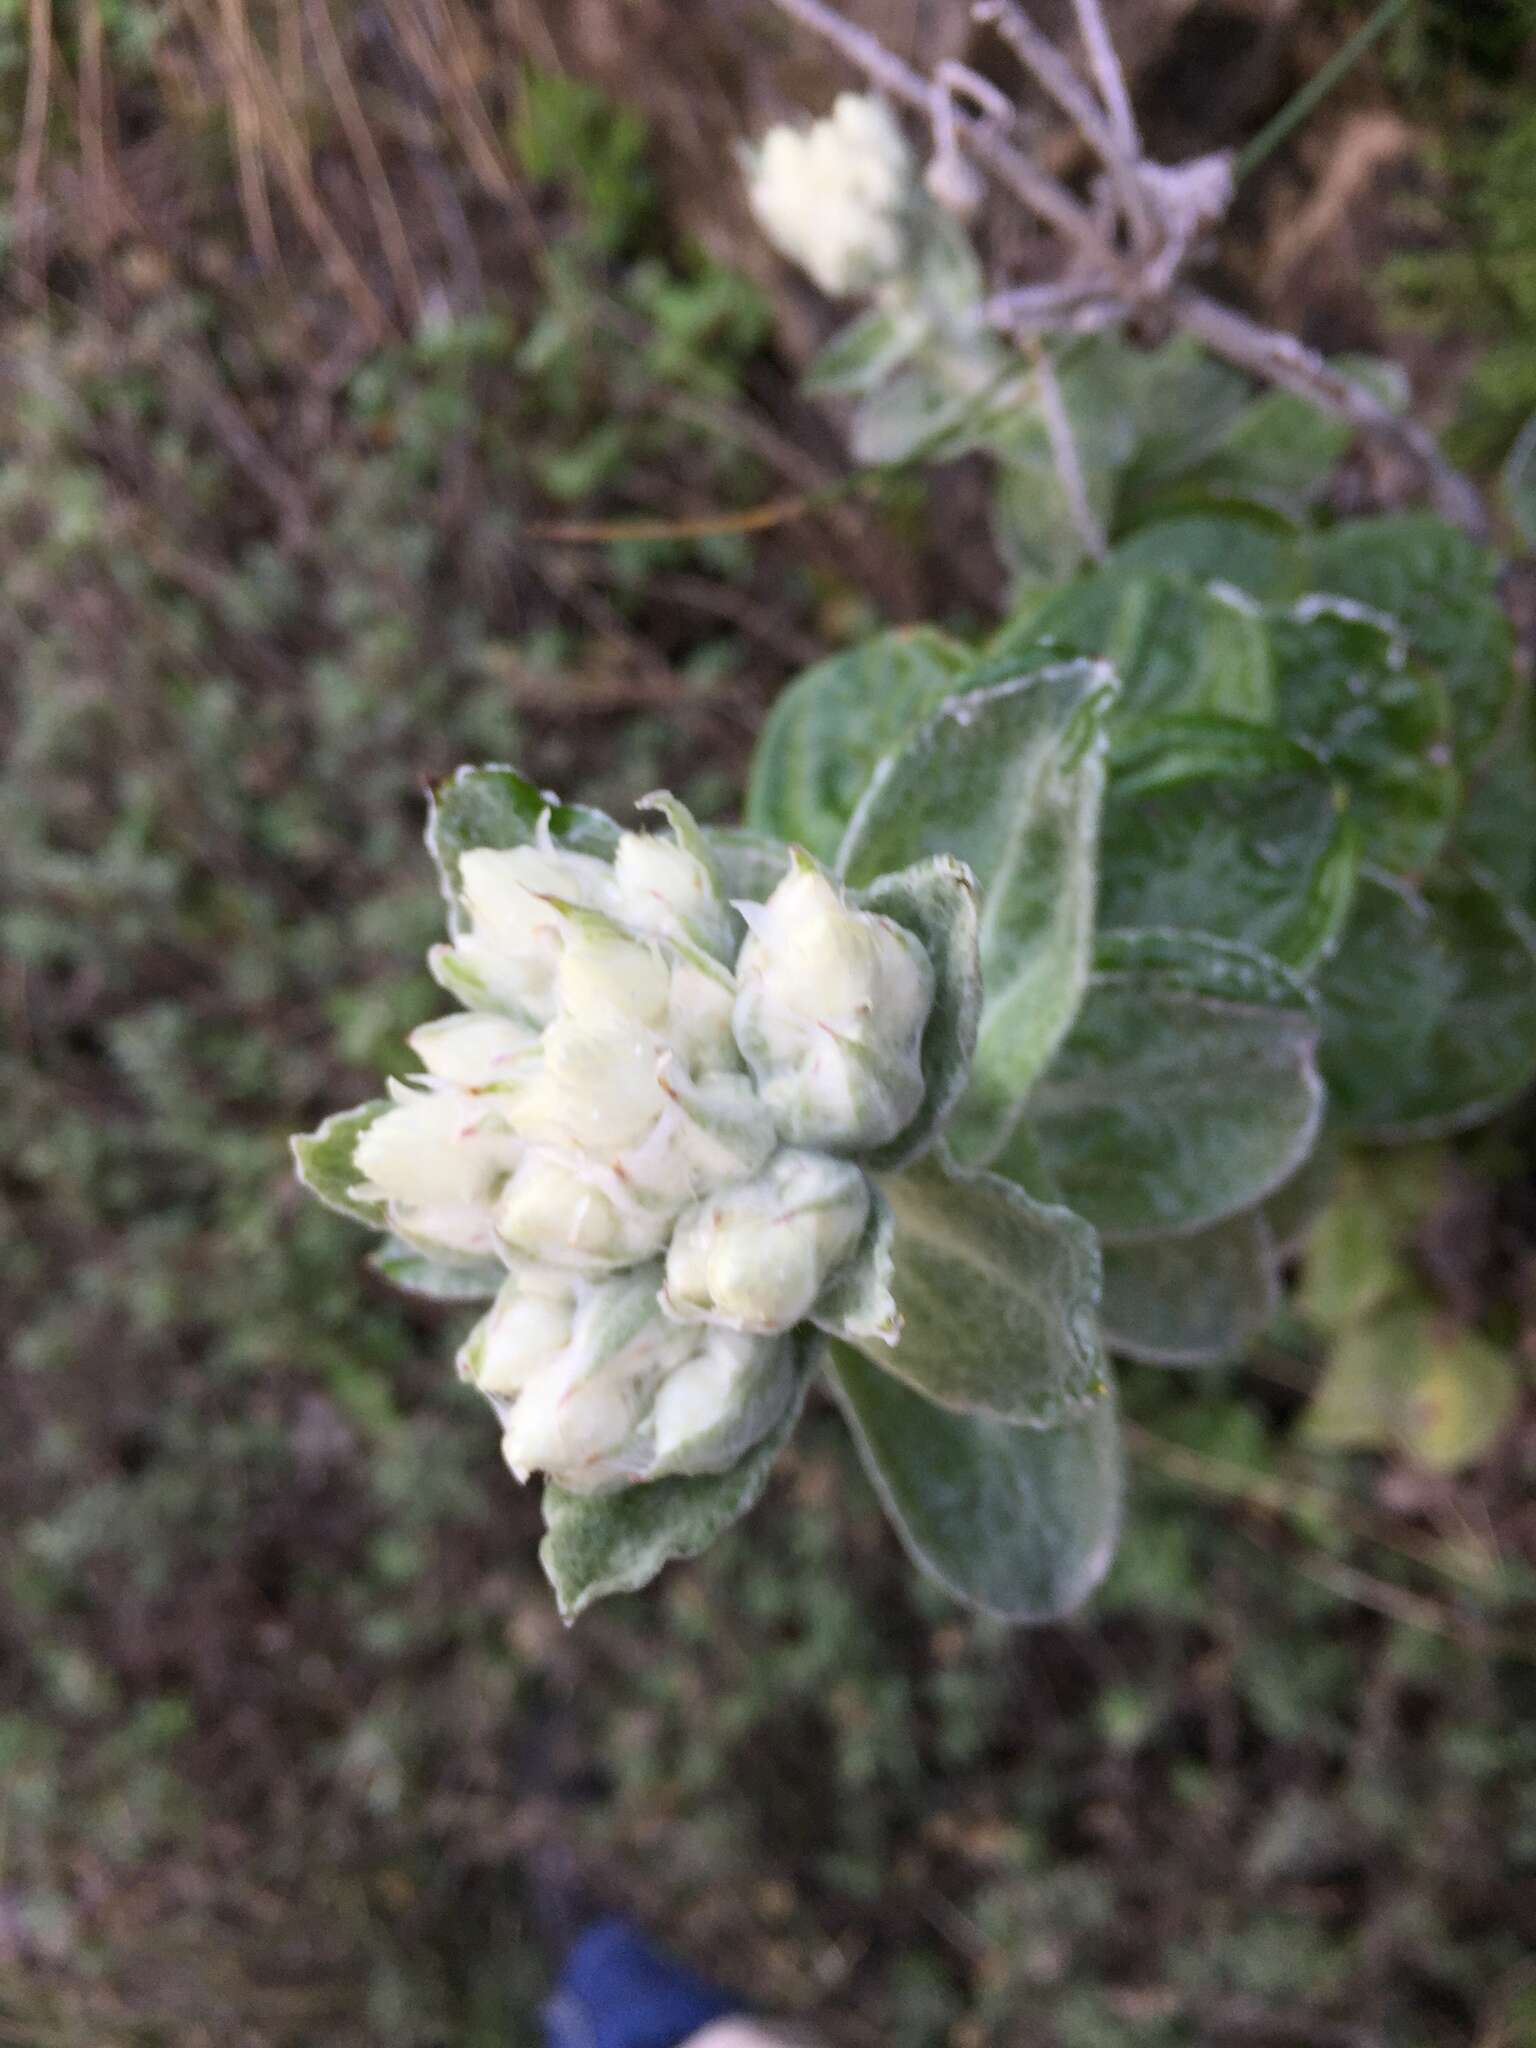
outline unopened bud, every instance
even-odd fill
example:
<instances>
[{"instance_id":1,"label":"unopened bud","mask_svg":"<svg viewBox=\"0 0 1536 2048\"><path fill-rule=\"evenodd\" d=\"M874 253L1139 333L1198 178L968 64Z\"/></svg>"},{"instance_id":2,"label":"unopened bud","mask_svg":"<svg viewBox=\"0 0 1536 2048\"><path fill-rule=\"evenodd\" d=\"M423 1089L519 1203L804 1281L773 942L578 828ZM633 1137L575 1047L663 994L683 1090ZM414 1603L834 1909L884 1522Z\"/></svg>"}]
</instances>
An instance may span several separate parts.
<instances>
[{"instance_id":1,"label":"unopened bud","mask_svg":"<svg viewBox=\"0 0 1536 2048\"><path fill-rule=\"evenodd\" d=\"M863 1173L852 1164L815 1152L782 1150L758 1178L723 1191L687 1211L676 1225L668 1252L664 1301L670 1312L685 1320L704 1319L738 1330L763 1333L787 1331L809 1313L827 1278L856 1248L869 1216L870 1192Z\"/></svg>"},{"instance_id":2,"label":"unopened bud","mask_svg":"<svg viewBox=\"0 0 1536 2048\"><path fill-rule=\"evenodd\" d=\"M934 971L920 942L889 918L857 909L831 880L801 855L764 906L744 906L750 929L737 963L739 991L734 1012L735 1037L783 1138L791 1144L853 1153L889 1142L911 1121L923 1101L922 1035L934 998Z\"/></svg>"}]
</instances>

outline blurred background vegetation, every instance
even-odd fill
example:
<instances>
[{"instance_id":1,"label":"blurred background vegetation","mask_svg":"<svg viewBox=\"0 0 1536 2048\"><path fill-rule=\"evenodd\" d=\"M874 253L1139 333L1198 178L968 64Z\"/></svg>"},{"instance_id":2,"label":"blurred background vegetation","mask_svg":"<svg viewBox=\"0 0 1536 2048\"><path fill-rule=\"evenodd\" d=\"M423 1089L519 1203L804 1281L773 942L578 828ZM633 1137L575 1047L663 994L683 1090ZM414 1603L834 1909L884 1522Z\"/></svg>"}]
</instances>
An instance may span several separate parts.
<instances>
[{"instance_id":1,"label":"blurred background vegetation","mask_svg":"<svg viewBox=\"0 0 1536 2048\"><path fill-rule=\"evenodd\" d=\"M615 807L666 781L704 816L730 816L762 710L796 667L884 621L987 622L1002 592L970 473L822 497L845 471L834 423L795 395L795 371L832 321L751 234L728 153L732 137L842 81L757 0L1 0L0 125L10 168L0 320L0 844L0 1294L12 1335L0 1417L0 2042L102 2048L464 2048L530 2041L546 1968L530 1932L530 1872L553 1843L690 1957L851 2047L1530 2046L1536 2039L1536 1404L1536 1124L1521 1112L1455 1155L1361 1166L1289 1321L1244 1370L1125 1374L1135 1468L1130 1533L1106 1593L1074 1625L1016 1637L959 1614L907 1570L831 1417L814 1414L761 1509L703 1561L562 1631L533 1561L538 1508L508 1481L484 1416L452 1380L453 1317L389 1295L359 1272L360 1240L291 1185L284 1136L365 1093L436 999L419 964L440 912L420 840L423 783L461 759L514 757L550 784ZM1422 0L1246 192L1220 261L1226 290L1323 347L1392 350L1462 460L1490 476L1536 397L1536 11L1531 0ZM1158 154L1241 143L1366 17L1356 0L1110 0ZM1339 1419L1337 1366L1369 1313L1406 1290L1467 1366L1384 1429ZM999 63L955 6L873 0L853 10L909 54ZM1498 1427L1455 1434L1457 1387L1498 1382ZM1000 268L1028 266L1028 233L1004 216L986 226Z\"/></svg>"}]
</instances>

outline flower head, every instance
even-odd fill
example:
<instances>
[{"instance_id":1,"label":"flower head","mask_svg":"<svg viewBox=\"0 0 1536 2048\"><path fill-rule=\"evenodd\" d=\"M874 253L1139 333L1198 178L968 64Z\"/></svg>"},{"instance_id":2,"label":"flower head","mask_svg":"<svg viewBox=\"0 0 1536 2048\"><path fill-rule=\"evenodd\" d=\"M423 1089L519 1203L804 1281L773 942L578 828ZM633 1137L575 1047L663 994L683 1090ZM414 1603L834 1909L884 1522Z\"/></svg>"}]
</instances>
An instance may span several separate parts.
<instances>
[{"instance_id":1,"label":"flower head","mask_svg":"<svg viewBox=\"0 0 1536 2048\"><path fill-rule=\"evenodd\" d=\"M879 283L901 270L905 251L905 216L913 191L913 164L898 125L884 102L875 96L844 93L837 97L830 115L804 128L781 124L770 129L754 152L748 152L748 195L752 210L770 240L830 295L839 297Z\"/></svg>"},{"instance_id":2,"label":"flower head","mask_svg":"<svg viewBox=\"0 0 1536 2048\"><path fill-rule=\"evenodd\" d=\"M781 1419L798 1383L792 1332L860 1248L875 1200L857 1155L901 1131L922 1104L921 1043L934 977L922 945L891 919L869 914L800 855L763 905L729 905L718 883L706 838L671 797L656 797L670 833L613 833L610 857L557 843L546 811L527 844L459 849L453 878L459 927L431 964L465 1009L418 1028L410 1041L424 1071L390 1087L390 1105L356 1119L344 1200L474 1286L490 1270L506 1277L460 1355L460 1370L497 1408L508 1463L520 1476L540 1469L572 1493L602 1493L639 1480L726 1470Z\"/></svg>"}]
</instances>

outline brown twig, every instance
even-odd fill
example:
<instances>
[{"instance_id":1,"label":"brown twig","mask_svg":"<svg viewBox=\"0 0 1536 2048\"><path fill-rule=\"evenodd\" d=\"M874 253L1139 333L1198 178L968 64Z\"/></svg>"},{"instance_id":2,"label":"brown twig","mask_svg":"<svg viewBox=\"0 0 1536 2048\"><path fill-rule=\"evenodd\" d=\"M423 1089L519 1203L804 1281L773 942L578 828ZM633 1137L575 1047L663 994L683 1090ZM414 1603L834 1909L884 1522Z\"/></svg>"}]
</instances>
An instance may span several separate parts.
<instances>
[{"instance_id":1,"label":"brown twig","mask_svg":"<svg viewBox=\"0 0 1536 2048\"><path fill-rule=\"evenodd\" d=\"M379 151L357 93L331 17L329 0L309 0L308 12L317 61L368 194L369 203L400 302L414 327L420 324L423 303L421 289L405 228Z\"/></svg>"},{"instance_id":2,"label":"brown twig","mask_svg":"<svg viewBox=\"0 0 1536 2048\"><path fill-rule=\"evenodd\" d=\"M15 182L15 238L18 268L29 296L38 301L44 295L38 251L41 176L46 151L53 54L52 0L28 0L29 47L21 135Z\"/></svg>"}]
</instances>

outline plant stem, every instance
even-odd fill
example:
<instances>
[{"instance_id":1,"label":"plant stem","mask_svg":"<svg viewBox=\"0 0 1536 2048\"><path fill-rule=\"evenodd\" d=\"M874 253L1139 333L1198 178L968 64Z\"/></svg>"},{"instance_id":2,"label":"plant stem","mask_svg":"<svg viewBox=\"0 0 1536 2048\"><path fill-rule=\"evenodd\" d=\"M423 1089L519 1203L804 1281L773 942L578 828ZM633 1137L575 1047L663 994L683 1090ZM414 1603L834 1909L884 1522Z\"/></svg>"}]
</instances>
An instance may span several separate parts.
<instances>
[{"instance_id":1,"label":"plant stem","mask_svg":"<svg viewBox=\"0 0 1536 2048\"><path fill-rule=\"evenodd\" d=\"M1266 160L1306 119L1376 41L1406 10L1410 0L1383 0L1373 15L1243 148L1237 156L1234 169L1235 181L1240 182Z\"/></svg>"}]
</instances>

